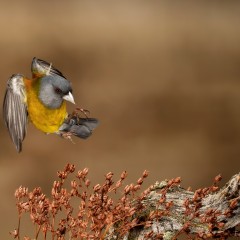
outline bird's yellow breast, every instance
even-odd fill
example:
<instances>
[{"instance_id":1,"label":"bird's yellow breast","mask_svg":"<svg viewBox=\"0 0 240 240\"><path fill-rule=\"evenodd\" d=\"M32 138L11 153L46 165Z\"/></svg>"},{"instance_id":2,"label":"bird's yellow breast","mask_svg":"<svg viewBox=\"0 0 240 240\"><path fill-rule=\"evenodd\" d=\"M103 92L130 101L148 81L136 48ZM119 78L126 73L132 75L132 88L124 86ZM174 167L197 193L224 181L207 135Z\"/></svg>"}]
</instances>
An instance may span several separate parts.
<instances>
[{"instance_id":1,"label":"bird's yellow breast","mask_svg":"<svg viewBox=\"0 0 240 240\"><path fill-rule=\"evenodd\" d=\"M38 97L39 85L35 80L30 80L26 79L25 81L27 97L27 104L29 117L31 121L35 126L37 128L42 131L46 133L53 133L57 132L59 128L62 124L67 115L66 107L66 103L63 101L62 105L57 109L52 109L48 108L42 104Z\"/></svg>"}]
</instances>

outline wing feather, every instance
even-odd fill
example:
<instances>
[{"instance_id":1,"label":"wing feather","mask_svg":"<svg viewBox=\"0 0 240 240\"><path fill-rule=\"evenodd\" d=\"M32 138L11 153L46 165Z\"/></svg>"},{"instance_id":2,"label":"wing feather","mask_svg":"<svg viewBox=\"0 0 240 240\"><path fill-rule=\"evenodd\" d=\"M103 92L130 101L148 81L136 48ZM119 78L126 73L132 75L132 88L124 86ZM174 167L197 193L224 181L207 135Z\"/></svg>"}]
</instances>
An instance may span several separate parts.
<instances>
[{"instance_id":1,"label":"wing feather","mask_svg":"<svg viewBox=\"0 0 240 240\"><path fill-rule=\"evenodd\" d=\"M22 147L22 143L25 137L27 129L27 117L28 119L26 100L26 92L24 84L24 78L21 74L16 74L11 77L8 81L7 87L4 99L3 106L3 117L11 138L16 147L17 151L21 153Z\"/></svg>"},{"instance_id":2,"label":"wing feather","mask_svg":"<svg viewBox=\"0 0 240 240\"><path fill-rule=\"evenodd\" d=\"M43 60L39 59L38 60L35 56L32 61L32 71L33 77L42 77L48 75L52 75L52 76L56 75L62 77L66 79L61 72L49 63Z\"/></svg>"}]
</instances>

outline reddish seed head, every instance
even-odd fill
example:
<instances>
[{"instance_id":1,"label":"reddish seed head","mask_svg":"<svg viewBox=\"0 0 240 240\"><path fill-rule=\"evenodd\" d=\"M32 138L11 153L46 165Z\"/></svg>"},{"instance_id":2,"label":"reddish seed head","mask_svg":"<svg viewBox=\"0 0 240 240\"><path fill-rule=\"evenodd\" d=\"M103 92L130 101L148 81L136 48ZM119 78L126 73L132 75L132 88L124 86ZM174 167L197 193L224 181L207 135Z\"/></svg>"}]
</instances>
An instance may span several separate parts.
<instances>
[{"instance_id":1,"label":"reddish seed head","mask_svg":"<svg viewBox=\"0 0 240 240\"><path fill-rule=\"evenodd\" d=\"M140 186L143 182L143 178L139 178L137 181L137 182Z\"/></svg>"},{"instance_id":2,"label":"reddish seed head","mask_svg":"<svg viewBox=\"0 0 240 240\"><path fill-rule=\"evenodd\" d=\"M130 187L131 186L127 185L126 186L124 189L125 194L128 194L130 191Z\"/></svg>"},{"instance_id":3,"label":"reddish seed head","mask_svg":"<svg viewBox=\"0 0 240 240\"><path fill-rule=\"evenodd\" d=\"M71 183L71 187L73 188L77 188L77 184L75 180L72 180Z\"/></svg>"},{"instance_id":4,"label":"reddish seed head","mask_svg":"<svg viewBox=\"0 0 240 240\"><path fill-rule=\"evenodd\" d=\"M125 171L123 172L122 172L121 176L121 180L124 180L127 176L127 172Z\"/></svg>"},{"instance_id":5,"label":"reddish seed head","mask_svg":"<svg viewBox=\"0 0 240 240\"><path fill-rule=\"evenodd\" d=\"M143 174L142 175L143 179L144 178L148 177L149 173L147 170L144 170Z\"/></svg>"},{"instance_id":6,"label":"reddish seed head","mask_svg":"<svg viewBox=\"0 0 240 240\"><path fill-rule=\"evenodd\" d=\"M212 209L210 209L206 211L206 215L210 215L215 211Z\"/></svg>"},{"instance_id":7,"label":"reddish seed head","mask_svg":"<svg viewBox=\"0 0 240 240\"><path fill-rule=\"evenodd\" d=\"M150 190L151 189L147 189L145 190L144 190L142 194L144 195L142 196L147 196L149 194Z\"/></svg>"},{"instance_id":8,"label":"reddish seed head","mask_svg":"<svg viewBox=\"0 0 240 240\"><path fill-rule=\"evenodd\" d=\"M108 225L112 224L113 220L113 214L109 213L106 218L106 220L105 220Z\"/></svg>"},{"instance_id":9,"label":"reddish seed head","mask_svg":"<svg viewBox=\"0 0 240 240\"><path fill-rule=\"evenodd\" d=\"M67 178L67 172L62 171L58 171L57 174L59 178L63 180Z\"/></svg>"},{"instance_id":10,"label":"reddish seed head","mask_svg":"<svg viewBox=\"0 0 240 240\"><path fill-rule=\"evenodd\" d=\"M77 178L81 179L83 177L83 173L80 169L77 173Z\"/></svg>"},{"instance_id":11,"label":"reddish seed head","mask_svg":"<svg viewBox=\"0 0 240 240\"><path fill-rule=\"evenodd\" d=\"M101 188L100 184L98 184L93 187L94 192L98 192Z\"/></svg>"},{"instance_id":12,"label":"reddish seed head","mask_svg":"<svg viewBox=\"0 0 240 240\"><path fill-rule=\"evenodd\" d=\"M133 191L136 191L140 189L141 187L141 185L135 185L133 189L135 190Z\"/></svg>"},{"instance_id":13,"label":"reddish seed head","mask_svg":"<svg viewBox=\"0 0 240 240\"><path fill-rule=\"evenodd\" d=\"M136 211L137 210L133 207L129 209L129 215L132 216Z\"/></svg>"},{"instance_id":14,"label":"reddish seed head","mask_svg":"<svg viewBox=\"0 0 240 240\"><path fill-rule=\"evenodd\" d=\"M87 176L87 175L89 171L89 169L88 168L84 168L83 171L83 175L86 176Z\"/></svg>"},{"instance_id":15,"label":"reddish seed head","mask_svg":"<svg viewBox=\"0 0 240 240\"><path fill-rule=\"evenodd\" d=\"M144 227L146 227L147 228L152 226L152 221L146 221L144 225Z\"/></svg>"},{"instance_id":16,"label":"reddish seed head","mask_svg":"<svg viewBox=\"0 0 240 240\"><path fill-rule=\"evenodd\" d=\"M200 238L203 238L204 234L205 233L199 232L198 235Z\"/></svg>"},{"instance_id":17,"label":"reddish seed head","mask_svg":"<svg viewBox=\"0 0 240 240\"><path fill-rule=\"evenodd\" d=\"M212 189L211 190L214 192L219 190L219 187L218 186L214 186L210 188Z\"/></svg>"},{"instance_id":18,"label":"reddish seed head","mask_svg":"<svg viewBox=\"0 0 240 240\"><path fill-rule=\"evenodd\" d=\"M9 233L15 238L17 238L18 234L18 231L16 229L10 232Z\"/></svg>"},{"instance_id":19,"label":"reddish seed head","mask_svg":"<svg viewBox=\"0 0 240 240\"><path fill-rule=\"evenodd\" d=\"M20 186L15 192L14 196L19 200L19 199L27 196L28 194L28 188L27 188Z\"/></svg>"},{"instance_id":20,"label":"reddish seed head","mask_svg":"<svg viewBox=\"0 0 240 240\"><path fill-rule=\"evenodd\" d=\"M69 164L69 163L65 166L64 171L64 172L69 173L71 173L75 171L75 166L73 164Z\"/></svg>"},{"instance_id":21,"label":"reddish seed head","mask_svg":"<svg viewBox=\"0 0 240 240\"><path fill-rule=\"evenodd\" d=\"M120 199L121 201L121 202L125 203L126 201L126 196L124 196Z\"/></svg>"},{"instance_id":22,"label":"reddish seed head","mask_svg":"<svg viewBox=\"0 0 240 240\"><path fill-rule=\"evenodd\" d=\"M189 207L189 203L190 203L189 199L187 199L184 201L184 205L186 208Z\"/></svg>"},{"instance_id":23,"label":"reddish seed head","mask_svg":"<svg viewBox=\"0 0 240 240\"><path fill-rule=\"evenodd\" d=\"M122 181L120 180L118 180L115 187L118 188L122 185Z\"/></svg>"},{"instance_id":24,"label":"reddish seed head","mask_svg":"<svg viewBox=\"0 0 240 240\"><path fill-rule=\"evenodd\" d=\"M229 204L230 209L232 209L236 208L236 207L238 203L239 199L235 198L237 199L233 199L235 200L230 201L230 206Z\"/></svg>"},{"instance_id":25,"label":"reddish seed head","mask_svg":"<svg viewBox=\"0 0 240 240\"><path fill-rule=\"evenodd\" d=\"M181 181L181 177L178 177L174 179L174 183L179 184Z\"/></svg>"},{"instance_id":26,"label":"reddish seed head","mask_svg":"<svg viewBox=\"0 0 240 240\"><path fill-rule=\"evenodd\" d=\"M22 239L27 240L31 240L31 238L27 236L23 236L25 237Z\"/></svg>"},{"instance_id":27,"label":"reddish seed head","mask_svg":"<svg viewBox=\"0 0 240 240\"><path fill-rule=\"evenodd\" d=\"M206 194L208 192L209 188L203 188L202 191L203 194Z\"/></svg>"},{"instance_id":28,"label":"reddish seed head","mask_svg":"<svg viewBox=\"0 0 240 240\"><path fill-rule=\"evenodd\" d=\"M111 206L109 205L113 205L113 200L112 199L108 199L107 204L107 205Z\"/></svg>"},{"instance_id":29,"label":"reddish seed head","mask_svg":"<svg viewBox=\"0 0 240 240\"><path fill-rule=\"evenodd\" d=\"M86 187L89 187L91 182L90 181L89 179L86 179L85 184Z\"/></svg>"},{"instance_id":30,"label":"reddish seed head","mask_svg":"<svg viewBox=\"0 0 240 240\"><path fill-rule=\"evenodd\" d=\"M60 182L58 181L54 181L53 186L53 188L59 188L60 186Z\"/></svg>"},{"instance_id":31,"label":"reddish seed head","mask_svg":"<svg viewBox=\"0 0 240 240\"><path fill-rule=\"evenodd\" d=\"M222 179L222 177L220 173L219 175L217 175L214 179L215 184L216 183L221 181Z\"/></svg>"},{"instance_id":32,"label":"reddish seed head","mask_svg":"<svg viewBox=\"0 0 240 240\"><path fill-rule=\"evenodd\" d=\"M173 185L174 181L173 180L169 180L167 186L169 187Z\"/></svg>"},{"instance_id":33,"label":"reddish seed head","mask_svg":"<svg viewBox=\"0 0 240 240\"><path fill-rule=\"evenodd\" d=\"M206 238L211 238L213 236L212 233L207 233L206 236Z\"/></svg>"},{"instance_id":34,"label":"reddish seed head","mask_svg":"<svg viewBox=\"0 0 240 240\"><path fill-rule=\"evenodd\" d=\"M72 196L76 196L78 192L77 193L76 189L71 189L70 192L71 197Z\"/></svg>"},{"instance_id":35,"label":"reddish seed head","mask_svg":"<svg viewBox=\"0 0 240 240\"><path fill-rule=\"evenodd\" d=\"M70 171L72 174L75 170L75 165L71 164L73 165L70 165Z\"/></svg>"},{"instance_id":36,"label":"reddish seed head","mask_svg":"<svg viewBox=\"0 0 240 240\"><path fill-rule=\"evenodd\" d=\"M132 183L128 186L130 187L130 191L133 191L134 188L134 184Z\"/></svg>"},{"instance_id":37,"label":"reddish seed head","mask_svg":"<svg viewBox=\"0 0 240 240\"><path fill-rule=\"evenodd\" d=\"M110 172L108 173L107 173L105 177L106 177L106 180L111 180L113 176L113 174L114 173Z\"/></svg>"},{"instance_id":38,"label":"reddish seed head","mask_svg":"<svg viewBox=\"0 0 240 240\"><path fill-rule=\"evenodd\" d=\"M167 202L165 205L165 206L167 210L173 206L173 202L171 201L172 202Z\"/></svg>"}]
</instances>

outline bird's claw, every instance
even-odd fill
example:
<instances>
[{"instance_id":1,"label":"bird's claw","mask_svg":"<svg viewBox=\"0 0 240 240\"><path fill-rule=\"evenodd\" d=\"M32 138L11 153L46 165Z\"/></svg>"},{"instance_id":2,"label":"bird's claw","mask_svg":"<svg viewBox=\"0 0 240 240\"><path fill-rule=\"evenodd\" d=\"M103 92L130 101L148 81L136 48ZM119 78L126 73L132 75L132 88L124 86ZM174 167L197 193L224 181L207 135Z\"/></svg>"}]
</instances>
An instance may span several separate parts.
<instances>
[{"instance_id":1,"label":"bird's claw","mask_svg":"<svg viewBox=\"0 0 240 240\"><path fill-rule=\"evenodd\" d=\"M70 132L60 132L60 136L67 140L69 140L74 144L75 144L73 140L72 139L72 135L74 135Z\"/></svg>"},{"instance_id":2,"label":"bird's claw","mask_svg":"<svg viewBox=\"0 0 240 240\"><path fill-rule=\"evenodd\" d=\"M90 111L86 109L80 108L77 107L75 110L75 114L77 114L78 116L79 112L84 114L87 119L90 114Z\"/></svg>"},{"instance_id":3,"label":"bird's claw","mask_svg":"<svg viewBox=\"0 0 240 240\"><path fill-rule=\"evenodd\" d=\"M81 116L80 118L80 113L83 113L85 115L86 119L90 118L88 116L90 113L90 111L86 109L81 108L77 108L70 114L69 114L65 121L66 123L70 123L74 118L75 124L79 124L80 120Z\"/></svg>"}]
</instances>

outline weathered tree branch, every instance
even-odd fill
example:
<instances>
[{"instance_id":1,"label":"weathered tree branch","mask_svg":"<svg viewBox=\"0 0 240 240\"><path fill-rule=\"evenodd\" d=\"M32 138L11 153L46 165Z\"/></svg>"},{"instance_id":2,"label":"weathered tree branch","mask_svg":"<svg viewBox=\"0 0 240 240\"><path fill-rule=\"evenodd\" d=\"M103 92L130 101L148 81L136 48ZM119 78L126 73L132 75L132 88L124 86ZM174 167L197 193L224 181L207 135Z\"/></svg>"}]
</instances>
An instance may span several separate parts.
<instances>
[{"instance_id":1,"label":"weathered tree branch","mask_svg":"<svg viewBox=\"0 0 240 240\"><path fill-rule=\"evenodd\" d=\"M124 237L125 240L130 239L157 239L157 238L166 240L174 238L183 232L196 237L205 239L209 237L220 237L224 239L230 236L240 236L239 232L237 230L240 224L240 173L233 176L225 186L219 190L217 186L218 179L215 178L216 182L211 187L207 188L199 189L194 192L186 190L167 181L157 182L151 189L148 195L141 200L141 203L144 207L144 214L136 212L134 217L138 219L139 224L137 227L133 227ZM120 239L117 230L117 226L114 226L105 238L106 239ZM141 222L145 223L141 226Z\"/></svg>"}]
</instances>

